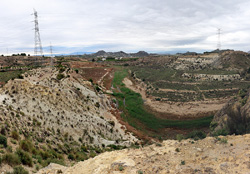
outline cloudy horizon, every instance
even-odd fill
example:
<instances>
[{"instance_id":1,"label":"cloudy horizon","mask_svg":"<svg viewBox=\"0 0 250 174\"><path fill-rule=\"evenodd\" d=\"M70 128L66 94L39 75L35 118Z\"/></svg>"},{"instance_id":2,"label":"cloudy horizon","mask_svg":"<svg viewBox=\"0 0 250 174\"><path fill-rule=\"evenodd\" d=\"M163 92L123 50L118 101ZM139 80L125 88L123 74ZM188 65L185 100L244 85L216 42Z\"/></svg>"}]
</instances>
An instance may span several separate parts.
<instances>
[{"instance_id":1,"label":"cloudy horizon","mask_svg":"<svg viewBox=\"0 0 250 174\"><path fill-rule=\"evenodd\" d=\"M24 52L33 54L34 46L34 16L32 16L33 8L37 10L39 18L39 25L42 44L45 54L49 52L49 45L52 43L54 53L61 54L76 52L95 52L99 50L113 51L137 52L142 50L154 53L165 52L170 52L193 51L199 52L216 50L218 41L216 32L219 27L222 31L221 36L221 48L238 50L249 51L250 33L250 25L248 21L250 17L250 12L248 8L250 5L250 1L246 0L220 0L222 1L208 0L201 1L195 0L132 0L119 0L121 1L109 0L104 1L96 0L7 0L2 0L0 8L1 13L0 42L0 54L10 54Z\"/></svg>"}]
</instances>

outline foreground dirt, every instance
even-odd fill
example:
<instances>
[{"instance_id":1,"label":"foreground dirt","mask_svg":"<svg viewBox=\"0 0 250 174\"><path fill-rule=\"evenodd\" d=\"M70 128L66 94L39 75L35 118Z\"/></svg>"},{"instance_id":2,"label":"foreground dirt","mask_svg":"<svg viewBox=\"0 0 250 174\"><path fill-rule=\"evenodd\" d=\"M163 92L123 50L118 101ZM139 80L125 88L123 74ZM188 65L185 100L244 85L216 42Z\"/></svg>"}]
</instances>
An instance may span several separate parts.
<instances>
[{"instance_id":1,"label":"foreground dirt","mask_svg":"<svg viewBox=\"0 0 250 174\"><path fill-rule=\"evenodd\" d=\"M167 140L160 144L156 144L139 149L127 149L119 151L107 152L86 161L78 163L72 167L66 167L53 164L39 171L38 174L53 174L59 172L67 174L116 174L120 173L129 174L136 174L140 173L147 174L157 173L161 174L170 173L208 173L212 174L221 173L241 173L247 174L250 170L250 134L240 136L234 136L220 137L221 139L210 137L208 137L202 140L194 141L189 139L179 142L175 140Z\"/></svg>"},{"instance_id":2,"label":"foreground dirt","mask_svg":"<svg viewBox=\"0 0 250 174\"><path fill-rule=\"evenodd\" d=\"M188 119L201 117L208 116L215 113L217 111L221 109L229 99L229 98L220 99L216 100L198 101L196 102L162 102L153 100L149 97L146 94L143 84L134 84L130 79L126 78L122 81L126 86L128 88L136 92L141 94L142 97L145 102L145 106L146 104L152 112L158 112L158 114L154 114L158 117L165 119Z\"/></svg>"}]
</instances>

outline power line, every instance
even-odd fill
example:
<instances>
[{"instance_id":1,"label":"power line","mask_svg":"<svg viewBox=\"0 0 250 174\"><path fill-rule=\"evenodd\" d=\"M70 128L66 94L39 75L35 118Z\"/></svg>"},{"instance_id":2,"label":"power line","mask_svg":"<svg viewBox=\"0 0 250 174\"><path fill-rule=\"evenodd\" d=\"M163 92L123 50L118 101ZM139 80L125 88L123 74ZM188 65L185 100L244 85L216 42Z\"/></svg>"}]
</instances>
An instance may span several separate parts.
<instances>
[{"instance_id":1,"label":"power line","mask_svg":"<svg viewBox=\"0 0 250 174\"><path fill-rule=\"evenodd\" d=\"M41 42L39 29L38 20L38 15L36 10L34 8L34 15L33 13L35 20L34 19L35 27L35 37L34 41L35 40L34 55L37 56L39 52L42 57L43 53L42 44Z\"/></svg>"}]
</instances>

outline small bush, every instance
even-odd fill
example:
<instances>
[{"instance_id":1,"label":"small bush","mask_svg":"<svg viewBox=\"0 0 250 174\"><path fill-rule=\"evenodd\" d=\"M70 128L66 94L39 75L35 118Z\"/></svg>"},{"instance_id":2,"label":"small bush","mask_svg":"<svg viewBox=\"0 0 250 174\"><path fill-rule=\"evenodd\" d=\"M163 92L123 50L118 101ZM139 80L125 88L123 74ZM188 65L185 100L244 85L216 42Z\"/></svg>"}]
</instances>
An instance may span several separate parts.
<instances>
[{"instance_id":1,"label":"small bush","mask_svg":"<svg viewBox=\"0 0 250 174\"><path fill-rule=\"evenodd\" d=\"M214 131L214 130L218 125L218 123L216 122L211 122L210 125L210 131Z\"/></svg>"},{"instance_id":2,"label":"small bush","mask_svg":"<svg viewBox=\"0 0 250 174\"><path fill-rule=\"evenodd\" d=\"M22 166L16 166L16 168L15 166L12 174L29 174L29 172L25 170Z\"/></svg>"},{"instance_id":3,"label":"small bush","mask_svg":"<svg viewBox=\"0 0 250 174\"><path fill-rule=\"evenodd\" d=\"M17 154L8 153L4 155L2 159L3 162L13 167L14 166L21 164L21 162Z\"/></svg>"},{"instance_id":4,"label":"small bush","mask_svg":"<svg viewBox=\"0 0 250 174\"><path fill-rule=\"evenodd\" d=\"M177 133L176 138L179 142L184 139L184 136L182 134L178 134Z\"/></svg>"},{"instance_id":5,"label":"small bush","mask_svg":"<svg viewBox=\"0 0 250 174\"><path fill-rule=\"evenodd\" d=\"M23 79L24 78L23 75L19 74L18 74L17 78L19 79Z\"/></svg>"},{"instance_id":6,"label":"small bush","mask_svg":"<svg viewBox=\"0 0 250 174\"><path fill-rule=\"evenodd\" d=\"M28 153L23 151L19 149L16 151L16 153L19 157L19 158L22 163L22 164L27 165L31 167L33 166L32 158L31 157Z\"/></svg>"},{"instance_id":7,"label":"small bush","mask_svg":"<svg viewBox=\"0 0 250 174\"><path fill-rule=\"evenodd\" d=\"M64 74L59 73L59 75L58 73L56 78L58 79L56 80L60 80L64 78L65 77Z\"/></svg>"},{"instance_id":8,"label":"small bush","mask_svg":"<svg viewBox=\"0 0 250 174\"><path fill-rule=\"evenodd\" d=\"M119 171L123 171L124 169L124 168L121 164L119 167Z\"/></svg>"},{"instance_id":9,"label":"small bush","mask_svg":"<svg viewBox=\"0 0 250 174\"><path fill-rule=\"evenodd\" d=\"M65 164L63 160L56 159L50 158L49 158L46 160L41 162L41 165L44 167L48 166L50 163L54 163L59 164L65 166Z\"/></svg>"},{"instance_id":10,"label":"small bush","mask_svg":"<svg viewBox=\"0 0 250 174\"><path fill-rule=\"evenodd\" d=\"M98 86L96 86L96 90L97 92L101 91L101 88Z\"/></svg>"},{"instance_id":11,"label":"small bush","mask_svg":"<svg viewBox=\"0 0 250 174\"><path fill-rule=\"evenodd\" d=\"M206 138L206 134L204 132L200 131L193 131L189 133L186 138L191 138L195 140L202 139Z\"/></svg>"},{"instance_id":12,"label":"small bush","mask_svg":"<svg viewBox=\"0 0 250 174\"><path fill-rule=\"evenodd\" d=\"M75 158L73 154L69 154L68 157L68 159L72 160L76 159Z\"/></svg>"},{"instance_id":13,"label":"small bush","mask_svg":"<svg viewBox=\"0 0 250 174\"><path fill-rule=\"evenodd\" d=\"M75 71L78 75L79 71L78 68L77 70L76 68Z\"/></svg>"},{"instance_id":14,"label":"small bush","mask_svg":"<svg viewBox=\"0 0 250 174\"><path fill-rule=\"evenodd\" d=\"M109 124L113 126L115 126L115 122L113 121L108 121Z\"/></svg>"},{"instance_id":15,"label":"small bush","mask_svg":"<svg viewBox=\"0 0 250 174\"><path fill-rule=\"evenodd\" d=\"M33 146L31 142L28 140L22 140L20 143L20 148L25 151L27 152L31 152Z\"/></svg>"},{"instance_id":16,"label":"small bush","mask_svg":"<svg viewBox=\"0 0 250 174\"><path fill-rule=\"evenodd\" d=\"M219 135L225 136L229 134L229 133L230 132L225 129L220 129L218 130L212 135L217 136L221 136Z\"/></svg>"},{"instance_id":17,"label":"small bush","mask_svg":"<svg viewBox=\"0 0 250 174\"><path fill-rule=\"evenodd\" d=\"M7 138L5 136L1 135L0 136L0 144L1 144L5 147L7 147Z\"/></svg>"},{"instance_id":18,"label":"small bush","mask_svg":"<svg viewBox=\"0 0 250 174\"><path fill-rule=\"evenodd\" d=\"M14 131L11 132L11 137L16 140L19 140L20 136L19 138L19 133L18 132L14 130Z\"/></svg>"},{"instance_id":19,"label":"small bush","mask_svg":"<svg viewBox=\"0 0 250 174\"><path fill-rule=\"evenodd\" d=\"M88 158L86 153L84 152L77 152L75 157L77 161L83 161L87 159Z\"/></svg>"},{"instance_id":20,"label":"small bush","mask_svg":"<svg viewBox=\"0 0 250 174\"><path fill-rule=\"evenodd\" d=\"M59 73L63 73L65 70L64 66L63 68L62 66L59 70Z\"/></svg>"},{"instance_id":21,"label":"small bush","mask_svg":"<svg viewBox=\"0 0 250 174\"><path fill-rule=\"evenodd\" d=\"M216 137L216 141L217 139L220 143L224 144L227 144L228 142L228 140L227 139L223 137L223 138Z\"/></svg>"}]
</instances>

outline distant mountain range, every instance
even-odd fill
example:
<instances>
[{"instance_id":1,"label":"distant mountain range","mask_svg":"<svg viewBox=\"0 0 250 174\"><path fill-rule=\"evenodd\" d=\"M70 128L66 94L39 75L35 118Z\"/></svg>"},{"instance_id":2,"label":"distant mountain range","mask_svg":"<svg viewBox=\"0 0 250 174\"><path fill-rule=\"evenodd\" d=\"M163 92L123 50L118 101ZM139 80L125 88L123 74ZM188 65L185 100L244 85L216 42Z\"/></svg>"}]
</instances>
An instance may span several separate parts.
<instances>
[{"instance_id":1,"label":"distant mountain range","mask_svg":"<svg viewBox=\"0 0 250 174\"><path fill-rule=\"evenodd\" d=\"M144 51L140 51L136 53L126 53L122 51L116 52L106 52L103 50L101 50L95 53L91 54L91 56L100 57L124 57L122 58L129 57L146 57L150 55L150 54Z\"/></svg>"}]
</instances>

